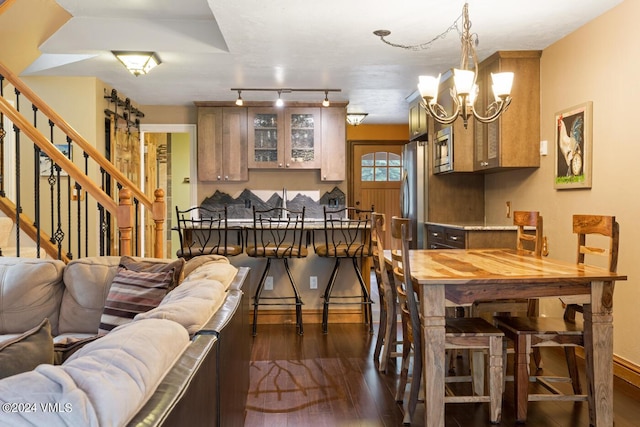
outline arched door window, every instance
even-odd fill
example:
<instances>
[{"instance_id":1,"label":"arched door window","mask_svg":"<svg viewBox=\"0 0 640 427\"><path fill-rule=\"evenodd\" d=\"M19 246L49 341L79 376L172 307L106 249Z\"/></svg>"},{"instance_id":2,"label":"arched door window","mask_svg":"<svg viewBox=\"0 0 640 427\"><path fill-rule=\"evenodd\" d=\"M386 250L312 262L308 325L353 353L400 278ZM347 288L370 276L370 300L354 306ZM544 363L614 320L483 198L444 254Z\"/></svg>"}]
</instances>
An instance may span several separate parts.
<instances>
[{"instance_id":1,"label":"arched door window","mask_svg":"<svg viewBox=\"0 0 640 427\"><path fill-rule=\"evenodd\" d=\"M364 182L371 182L373 181L382 182L401 181L401 156L397 154L389 152L376 152L374 153L367 153L361 157L361 180Z\"/></svg>"}]
</instances>

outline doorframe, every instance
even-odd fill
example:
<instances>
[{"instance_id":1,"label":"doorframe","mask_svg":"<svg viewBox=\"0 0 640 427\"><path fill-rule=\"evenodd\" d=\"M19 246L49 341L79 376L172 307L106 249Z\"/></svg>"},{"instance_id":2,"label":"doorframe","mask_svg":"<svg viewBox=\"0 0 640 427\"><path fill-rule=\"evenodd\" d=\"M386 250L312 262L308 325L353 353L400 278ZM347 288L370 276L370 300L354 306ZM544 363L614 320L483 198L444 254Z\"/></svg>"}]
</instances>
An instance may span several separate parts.
<instances>
[{"instance_id":1,"label":"doorframe","mask_svg":"<svg viewBox=\"0 0 640 427\"><path fill-rule=\"evenodd\" d=\"M195 124L140 124L140 164L141 190L145 192L145 183L146 179L144 159L144 142L146 133L185 133L189 134L190 164L189 178L190 182L190 202L192 206L196 206L198 202L197 187L197 153L196 130L197 128ZM145 215L143 214L141 220L142 224L141 231L141 238L144 242L145 220ZM141 252L144 257L144 245L142 245ZM144 212L144 206L142 206L142 212Z\"/></svg>"},{"instance_id":2,"label":"doorframe","mask_svg":"<svg viewBox=\"0 0 640 427\"><path fill-rule=\"evenodd\" d=\"M348 170L347 179L348 183L347 196L347 206L353 206L354 201L353 197L355 192L354 187L355 179L354 170L355 172L354 155L355 147L359 145L398 145L400 146L405 145L410 141L406 140L347 140L347 172Z\"/></svg>"}]
</instances>

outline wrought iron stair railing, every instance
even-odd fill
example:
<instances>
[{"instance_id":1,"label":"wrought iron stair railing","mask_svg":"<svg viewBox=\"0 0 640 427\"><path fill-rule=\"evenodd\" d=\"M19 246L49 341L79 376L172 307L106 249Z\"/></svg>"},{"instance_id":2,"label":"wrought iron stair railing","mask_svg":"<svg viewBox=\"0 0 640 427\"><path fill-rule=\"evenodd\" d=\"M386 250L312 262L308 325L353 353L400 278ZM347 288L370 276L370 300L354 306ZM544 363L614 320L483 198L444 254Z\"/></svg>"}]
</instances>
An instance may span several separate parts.
<instances>
[{"instance_id":1,"label":"wrought iron stair railing","mask_svg":"<svg viewBox=\"0 0 640 427\"><path fill-rule=\"evenodd\" d=\"M139 255L143 244L142 216L147 209L152 222L151 235L143 238L153 240L151 256L162 258L166 212L163 189L155 189L153 199L149 197L118 169L92 144L83 137L10 70L0 63L0 211L14 219L17 230L21 230L35 243L38 254L42 251L52 257L65 260L90 255ZM13 158L5 158L5 144L9 132L13 132ZM68 153L82 151L82 162L73 161L56 146L62 147ZM41 159L51 162L51 170L42 177ZM33 145L33 156L23 155L22 151ZM4 116L12 123L12 129L4 129ZM18 255L20 250L20 233L15 232ZM8 180L13 182L12 189L4 188ZM10 180L7 174L10 168L15 170ZM9 90L13 91L13 100L7 99ZM33 117L28 119L24 111L30 111ZM8 193L13 193L14 200L8 199ZM9 169L8 162L13 162Z\"/></svg>"}]
</instances>

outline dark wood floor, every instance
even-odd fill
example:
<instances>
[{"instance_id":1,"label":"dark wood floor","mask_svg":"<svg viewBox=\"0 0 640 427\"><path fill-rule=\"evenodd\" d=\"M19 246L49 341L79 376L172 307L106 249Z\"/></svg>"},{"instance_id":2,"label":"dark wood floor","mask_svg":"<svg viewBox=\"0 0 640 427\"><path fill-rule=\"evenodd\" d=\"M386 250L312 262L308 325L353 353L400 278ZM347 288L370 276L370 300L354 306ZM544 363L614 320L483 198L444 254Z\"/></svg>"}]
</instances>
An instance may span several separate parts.
<instances>
[{"instance_id":1,"label":"dark wood floor","mask_svg":"<svg viewBox=\"0 0 640 427\"><path fill-rule=\"evenodd\" d=\"M368 328L360 324L331 324L327 335L322 335L321 326L316 324L305 324L305 336L298 336L293 325L261 325L253 342L250 391L247 404L246 427L315 426L402 426L402 409L394 400L397 371L387 374L379 374L372 358L376 335L369 335ZM527 426L564 427L588 425L588 408L586 402L531 402ZM640 390L616 378L614 386L615 427L640 426ZM446 408L446 426L489 426L487 404L448 404ZM545 372L564 373L561 354L551 349L542 352ZM511 384L507 383L501 426L515 425ZM416 425L422 424L422 409L419 404Z\"/></svg>"}]
</instances>

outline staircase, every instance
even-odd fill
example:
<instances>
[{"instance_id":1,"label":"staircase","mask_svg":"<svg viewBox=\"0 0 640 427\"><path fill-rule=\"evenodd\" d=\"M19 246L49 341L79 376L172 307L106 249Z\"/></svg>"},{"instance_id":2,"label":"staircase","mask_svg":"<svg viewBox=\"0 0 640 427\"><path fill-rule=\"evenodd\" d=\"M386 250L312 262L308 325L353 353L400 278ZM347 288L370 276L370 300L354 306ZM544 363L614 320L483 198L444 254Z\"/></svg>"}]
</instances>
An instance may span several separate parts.
<instances>
[{"instance_id":1,"label":"staircase","mask_svg":"<svg viewBox=\"0 0 640 427\"><path fill-rule=\"evenodd\" d=\"M163 189L156 189L153 198L149 197L120 171L93 145L79 134L5 65L0 62L0 210L13 223L10 228L5 219L0 230L0 249L4 256L33 254L40 257L48 256L66 261L77 257L97 255L139 255L141 251L145 211L148 222L153 222L152 235L143 238L153 240L151 257L163 257L164 228L166 212ZM11 141L14 157L5 159L5 141ZM53 166L49 173L41 170L42 159L47 159ZM67 152L75 154L71 160L58 147L65 147ZM12 129L4 129L5 117L12 123ZM8 177L4 171L15 170L15 176ZM14 182L15 188L5 188L6 182ZM10 200L6 195L10 193L16 196ZM21 241L23 236L28 236L28 242Z\"/></svg>"}]
</instances>

